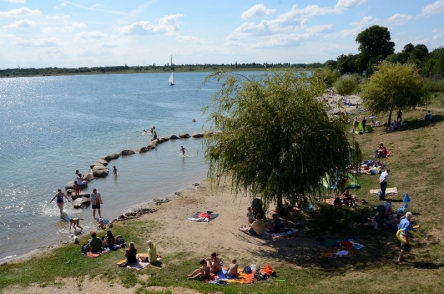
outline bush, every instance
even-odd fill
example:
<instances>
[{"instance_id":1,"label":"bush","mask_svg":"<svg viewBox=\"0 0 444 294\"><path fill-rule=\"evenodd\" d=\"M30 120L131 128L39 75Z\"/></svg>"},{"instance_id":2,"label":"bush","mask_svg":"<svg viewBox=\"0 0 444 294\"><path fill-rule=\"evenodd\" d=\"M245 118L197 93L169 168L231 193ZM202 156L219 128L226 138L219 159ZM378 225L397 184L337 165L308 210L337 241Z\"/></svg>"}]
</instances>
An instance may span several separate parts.
<instances>
[{"instance_id":1,"label":"bush","mask_svg":"<svg viewBox=\"0 0 444 294\"><path fill-rule=\"evenodd\" d=\"M428 91L433 92L439 92L444 93L444 80L427 80L426 87Z\"/></svg>"}]
</instances>

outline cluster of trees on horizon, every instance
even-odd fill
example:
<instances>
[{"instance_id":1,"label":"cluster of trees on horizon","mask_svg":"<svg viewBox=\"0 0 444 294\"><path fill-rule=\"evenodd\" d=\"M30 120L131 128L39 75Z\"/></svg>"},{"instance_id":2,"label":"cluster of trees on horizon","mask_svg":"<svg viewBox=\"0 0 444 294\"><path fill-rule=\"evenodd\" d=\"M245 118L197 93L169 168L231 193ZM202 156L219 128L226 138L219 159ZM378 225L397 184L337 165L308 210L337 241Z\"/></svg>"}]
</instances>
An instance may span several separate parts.
<instances>
[{"instance_id":1,"label":"cluster of trees on horizon","mask_svg":"<svg viewBox=\"0 0 444 294\"><path fill-rule=\"evenodd\" d=\"M414 64L418 69L420 74L426 77L430 77L435 75L444 76L444 47L437 48L430 52L426 45L422 44L413 45L412 43L406 44L401 52L395 53L394 49L395 43L391 41L390 33L386 27L375 25L366 29L357 35L356 42L359 43L359 48L360 53L356 54L341 55L335 60L329 60L325 63L325 67L332 69L337 70L342 74L351 74L356 73L370 76L373 74L375 67L383 61L394 63L407 64L405 63Z\"/></svg>"}]
</instances>

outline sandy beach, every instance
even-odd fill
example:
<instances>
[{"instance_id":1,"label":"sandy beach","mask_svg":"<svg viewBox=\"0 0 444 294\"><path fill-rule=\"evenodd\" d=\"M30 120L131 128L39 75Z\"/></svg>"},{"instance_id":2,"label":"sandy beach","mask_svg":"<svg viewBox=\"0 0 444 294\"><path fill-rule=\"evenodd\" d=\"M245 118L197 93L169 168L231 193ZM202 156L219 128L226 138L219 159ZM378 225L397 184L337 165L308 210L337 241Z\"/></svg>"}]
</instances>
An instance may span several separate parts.
<instances>
[{"instance_id":1,"label":"sandy beach","mask_svg":"<svg viewBox=\"0 0 444 294\"><path fill-rule=\"evenodd\" d=\"M292 238L272 238L262 239L253 237L238 230L239 226L247 224L246 213L246 208L251 205L251 198L239 195L235 196L231 191L228 180L216 190L211 188L209 182L206 178L197 187L196 191L189 191L181 192L177 198L169 202L150 206L157 209L157 212L144 215L136 221L155 221L161 223L161 228L148 237L157 244L157 253L161 255L166 256L181 252L189 252L205 258L215 251L227 265L232 258L237 258L239 266L243 266L251 264L262 265L269 263L275 265L282 262L288 256L294 256L294 247L300 247L321 248L313 238L306 238L303 228L296 232ZM62 278L58 280L63 286L45 288L35 285L25 289L14 288L7 291L25 293L54 293L55 288L57 293L74 293L78 291L77 282L70 278ZM111 285L99 277L92 279L87 278L81 282L83 291L99 291L105 287L109 293L133 293L135 289L126 289L116 283ZM194 213L210 211L220 216L209 222L196 222L188 220ZM189 289L177 289L171 288L172 293L200 293ZM284 219L284 226L295 227L295 224ZM270 218L272 213L269 208L266 215ZM145 248L145 244L135 244L140 248ZM131 219L118 223L123 225ZM20 258L16 261L24 260Z\"/></svg>"}]
</instances>

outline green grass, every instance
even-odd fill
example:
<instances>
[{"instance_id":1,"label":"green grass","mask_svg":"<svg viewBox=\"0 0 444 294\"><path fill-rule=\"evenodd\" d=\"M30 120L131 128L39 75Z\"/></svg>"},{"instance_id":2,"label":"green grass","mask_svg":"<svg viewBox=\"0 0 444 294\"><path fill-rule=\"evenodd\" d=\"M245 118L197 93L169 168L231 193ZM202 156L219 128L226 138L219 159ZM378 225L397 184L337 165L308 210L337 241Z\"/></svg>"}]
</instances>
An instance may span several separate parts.
<instances>
[{"instance_id":1,"label":"green grass","mask_svg":"<svg viewBox=\"0 0 444 294\"><path fill-rule=\"evenodd\" d=\"M444 252L442 248L444 237L442 226L444 219L442 211L444 156L444 138L441 133L444 128L444 106L439 101L444 97L438 96L427 107L404 113L404 117L409 120L409 124L394 132L388 132L382 127L370 134L355 135L364 152L364 159L368 159L381 141L393 152L390 157L383 160L390 169L389 187L397 186L400 195L390 198L395 209L402 205L403 194L409 193L411 200L410 209L414 214L413 221L421 225L419 233L427 238L405 257L411 262L404 266L399 266L394 263L399 253L399 243L393 233L356 228L353 224L365 221L372 213L373 206L379 203L376 195L369 194L370 189L378 188L378 176L359 175L360 189L350 190L360 199L366 199L370 204L360 206L356 209L340 209L327 205L319 205L320 209L310 214L292 213L287 221L306 223L307 234L294 236L302 241L296 245L281 245L277 242L267 241L264 246L275 246L278 251L271 253L263 248L238 257L238 264L247 264L258 258L269 261L274 267L279 277L249 285L232 285L222 286L187 280L186 275L199 266L195 263L199 256L193 252L183 252L164 256L160 266L151 266L142 271L134 271L117 267L116 262L124 258L122 250L106 254L96 259L90 259L80 254L80 245L63 245L40 257L34 257L23 263L11 263L0 265L0 290L12 285L27 286L36 282L42 287L58 285L60 277L72 277L76 279L80 291L85 276L97 277L108 283L119 283L128 288L134 289L134 293L173 293L165 288L164 292L154 292L152 287L178 287L194 289L202 293L385 293L395 290L419 293L444 293ZM309 245L318 235L328 239L358 238L366 246L353 257L336 259L321 258L318 250ZM162 230L161 222L144 222L135 220L116 224L113 230L115 234L124 235L126 242L133 241L137 244L144 244L155 230ZM429 108L435 116L432 121L417 121ZM221 255L236 254L235 250L222 247L217 249ZM383 121L388 118L383 116L377 119ZM179 242L172 237L168 242ZM81 244L87 240L82 239Z\"/></svg>"}]
</instances>

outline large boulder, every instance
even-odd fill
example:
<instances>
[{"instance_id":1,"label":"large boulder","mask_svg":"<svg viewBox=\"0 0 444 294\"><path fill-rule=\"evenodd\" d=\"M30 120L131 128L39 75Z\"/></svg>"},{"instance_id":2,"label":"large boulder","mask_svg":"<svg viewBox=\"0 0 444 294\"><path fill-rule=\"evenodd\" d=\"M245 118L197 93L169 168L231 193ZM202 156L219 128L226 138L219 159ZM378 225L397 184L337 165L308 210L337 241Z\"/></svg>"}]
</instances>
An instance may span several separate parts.
<instances>
[{"instance_id":1,"label":"large boulder","mask_svg":"<svg viewBox=\"0 0 444 294\"><path fill-rule=\"evenodd\" d=\"M200 138L204 137L204 134L203 133L193 132L192 135L193 138Z\"/></svg>"},{"instance_id":2,"label":"large boulder","mask_svg":"<svg viewBox=\"0 0 444 294\"><path fill-rule=\"evenodd\" d=\"M112 160L118 159L120 156L119 154L115 153L110 153L112 154L108 155L111 159Z\"/></svg>"},{"instance_id":3,"label":"large boulder","mask_svg":"<svg viewBox=\"0 0 444 294\"><path fill-rule=\"evenodd\" d=\"M187 133L183 134L179 134L179 138L182 138L180 139L184 138L188 138L191 136Z\"/></svg>"},{"instance_id":4,"label":"large boulder","mask_svg":"<svg viewBox=\"0 0 444 294\"><path fill-rule=\"evenodd\" d=\"M105 168L105 164L104 166L103 164L98 162L95 162L90 164L90 168L92 169L96 166Z\"/></svg>"},{"instance_id":5,"label":"large boulder","mask_svg":"<svg viewBox=\"0 0 444 294\"><path fill-rule=\"evenodd\" d=\"M74 181L71 181L67 183L65 187L65 191L67 191L71 189L72 190L74 190ZM88 185L86 181L83 185L80 185L80 189L84 189L88 187Z\"/></svg>"},{"instance_id":6,"label":"large boulder","mask_svg":"<svg viewBox=\"0 0 444 294\"><path fill-rule=\"evenodd\" d=\"M155 141L153 141L147 145L147 149L150 150L155 149L157 146L157 142Z\"/></svg>"},{"instance_id":7,"label":"large boulder","mask_svg":"<svg viewBox=\"0 0 444 294\"><path fill-rule=\"evenodd\" d=\"M170 136L170 140L175 140L180 138L176 135L174 134Z\"/></svg>"},{"instance_id":8,"label":"large boulder","mask_svg":"<svg viewBox=\"0 0 444 294\"><path fill-rule=\"evenodd\" d=\"M162 139L164 138L158 138L157 141L158 144L161 144L166 141Z\"/></svg>"},{"instance_id":9,"label":"large boulder","mask_svg":"<svg viewBox=\"0 0 444 294\"><path fill-rule=\"evenodd\" d=\"M165 136L160 138L162 139L161 140L165 142L165 141L169 141L171 139L169 137Z\"/></svg>"},{"instance_id":10,"label":"large boulder","mask_svg":"<svg viewBox=\"0 0 444 294\"><path fill-rule=\"evenodd\" d=\"M148 151L148 148L144 146L142 147L140 147L135 150L136 153L144 153Z\"/></svg>"},{"instance_id":11,"label":"large boulder","mask_svg":"<svg viewBox=\"0 0 444 294\"><path fill-rule=\"evenodd\" d=\"M88 181L90 181L94 179L94 177L92 173L90 172L86 172L88 173L84 173L82 176L82 179Z\"/></svg>"},{"instance_id":12,"label":"large boulder","mask_svg":"<svg viewBox=\"0 0 444 294\"><path fill-rule=\"evenodd\" d=\"M120 154L122 156L132 155L135 154L134 150L130 149L125 149L121 151Z\"/></svg>"},{"instance_id":13,"label":"large boulder","mask_svg":"<svg viewBox=\"0 0 444 294\"><path fill-rule=\"evenodd\" d=\"M109 172L109 169L105 167L94 166L94 168L92 170L93 176L96 177L104 177L108 176Z\"/></svg>"},{"instance_id":14,"label":"large boulder","mask_svg":"<svg viewBox=\"0 0 444 294\"><path fill-rule=\"evenodd\" d=\"M108 176L109 172L108 170L102 169L97 169L93 171L93 172L94 177L101 178L99 177L104 177Z\"/></svg>"},{"instance_id":15,"label":"large boulder","mask_svg":"<svg viewBox=\"0 0 444 294\"><path fill-rule=\"evenodd\" d=\"M101 158L102 159L108 162L111 161L111 156L109 155L107 155Z\"/></svg>"},{"instance_id":16,"label":"large boulder","mask_svg":"<svg viewBox=\"0 0 444 294\"><path fill-rule=\"evenodd\" d=\"M100 159L96 162L103 164L101 165L107 166L108 165L108 161L103 159Z\"/></svg>"}]
</instances>

